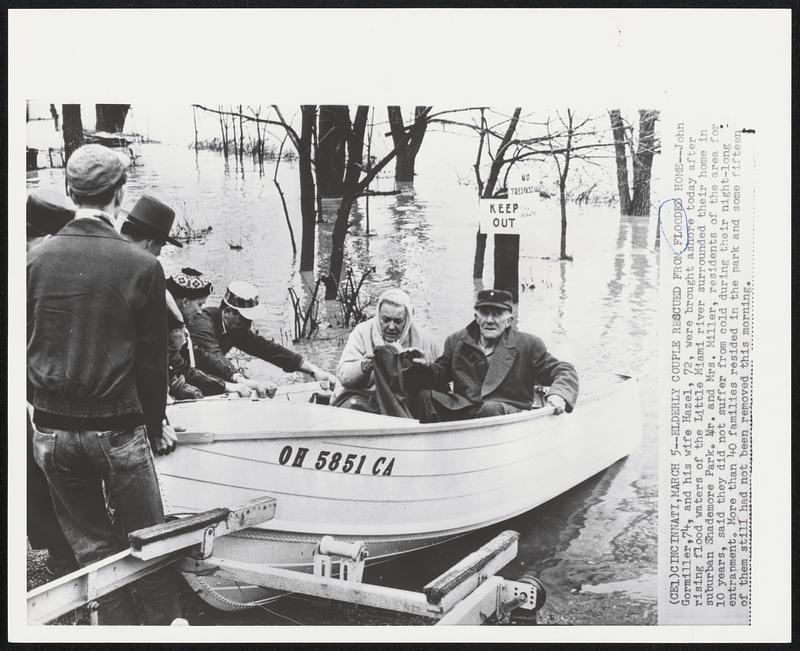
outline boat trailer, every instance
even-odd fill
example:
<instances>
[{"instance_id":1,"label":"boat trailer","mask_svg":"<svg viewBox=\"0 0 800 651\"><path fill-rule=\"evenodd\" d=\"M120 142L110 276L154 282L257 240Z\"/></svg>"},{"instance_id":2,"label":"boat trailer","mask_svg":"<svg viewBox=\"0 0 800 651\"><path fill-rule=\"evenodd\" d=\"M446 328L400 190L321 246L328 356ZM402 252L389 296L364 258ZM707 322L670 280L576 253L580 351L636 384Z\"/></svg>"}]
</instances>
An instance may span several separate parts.
<instances>
[{"instance_id":1,"label":"boat trailer","mask_svg":"<svg viewBox=\"0 0 800 651\"><path fill-rule=\"evenodd\" d=\"M514 612L519 611L528 623L535 623L535 614L544 605L545 593L542 584L534 577L526 575L514 582L494 575L516 557L519 533L506 530L416 592L366 583L362 579L368 551L364 542L343 542L328 536L322 537L314 554L313 574L270 566L226 559L214 554L214 539L268 521L275 515L275 498L261 497L234 508L218 508L132 532L129 536L130 548L33 590L27 593L27 611L29 624L43 624L88 604L92 625L97 623L97 598L174 562L182 572L222 578L284 592L290 592L431 618L438 625L472 625L509 623ZM334 576L333 568L338 565L338 576Z\"/></svg>"}]
</instances>

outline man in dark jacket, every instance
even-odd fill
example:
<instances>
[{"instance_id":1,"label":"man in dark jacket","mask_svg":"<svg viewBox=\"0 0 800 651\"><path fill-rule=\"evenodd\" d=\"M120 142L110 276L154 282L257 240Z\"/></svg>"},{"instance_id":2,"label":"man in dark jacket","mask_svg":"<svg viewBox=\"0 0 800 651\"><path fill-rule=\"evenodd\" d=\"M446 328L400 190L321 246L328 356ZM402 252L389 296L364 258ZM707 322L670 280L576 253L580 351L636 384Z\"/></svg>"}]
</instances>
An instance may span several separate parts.
<instances>
[{"instance_id":1,"label":"man in dark jacket","mask_svg":"<svg viewBox=\"0 0 800 651\"><path fill-rule=\"evenodd\" d=\"M534 385L549 385L546 400L556 414L572 411L578 396L578 377L573 365L559 360L548 353L542 340L536 336L516 330L511 325L513 318L511 293L501 290L481 290L475 305L475 320L465 328L449 336L446 340L443 354L432 364L423 364L432 370L435 384L452 382L453 390L448 393L433 390L429 394L436 412L429 420L455 420L486 417L514 413L531 408L534 400Z\"/></svg>"},{"instance_id":2,"label":"man in dark jacket","mask_svg":"<svg viewBox=\"0 0 800 651\"><path fill-rule=\"evenodd\" d=\"M194 349L185 323L190 323L201 310L213 287L211 282L198 270L185 266L181 271L168 278L166 283L168 294L173 300L178 311L176 315L170 314L169 377L170 395L177 400L196 399L226 393L236 393L243 397L249 397L254 393L251 388L243 384L236 384L210 374L197 368L198 357L204 367L213 365L213 359L203 364L205 351L200 349Z\"/></svg>"},{"instance_id":3,"label":"man in dark jacket","mask_svg":"<svg viewBox=\"0 0 800 651\"><path fill-rule=\"evenodd\" d=\"M259 335L251 329L252 321L267 315L264 306L260 304L256 287L243 281L234 281L229 285L219 307L205 307L188 325L194 347L200 353L196 358L197 368L233 383L242 383L257 391L261 397L274 395L275 386L268 382L247 378L226 356L227 352L234 347L248 354L273 364L288 372L302 371L317 380L335 384L336 377L304 359L301 355Z\"/></svg>"},{"instance_id":4,"label":"man in dark jacket","mask_svg":"<svg viewBox=\"0 0 800 651\"><path fill-rule=\"evenodd\" d=\"M69 193L77 208L74 221L29 253L27 264L28 377L33 387L34 456L47 477L58 518L79 564L85 566L127 547L126 532L165 521L150 445L161 446L167 387L167 329L164 274L156 258L125 241L114 228L124 191L125 167L114 152L99 145L87 145L76 150L68 160L66 172ZM171 575L162 571L144 577L137 584L147 624L168 624L180 616L176 585ZM138 620L128 590L120 589L100 599L99 619L101 624L136 624ZM123 526L115 529L106 512L101 479L116 504L115 520Z\"/></svg>"},{"instance_id":5,"label":"man in dark jacket","mask_svg":"<svg viewBox=\"0 0 800 651\"><path fill-rule=\"evenodd\" d=\"M33 453L33 425L28 411L26 420L27 426L26 472L27 486L27 536L32 549L48 549L48 558L45 564L45 571L53 579L78 568L73 552L62 531L54 510L49 488L46 478L36 462ZM65 194L46 190L34 190L27 196L26 215L26 251L30 250L56 233L74 217L75 206ZM33 386L27 382L27 400L30 405L33 399Z\"/></svg>"}]
</instances>

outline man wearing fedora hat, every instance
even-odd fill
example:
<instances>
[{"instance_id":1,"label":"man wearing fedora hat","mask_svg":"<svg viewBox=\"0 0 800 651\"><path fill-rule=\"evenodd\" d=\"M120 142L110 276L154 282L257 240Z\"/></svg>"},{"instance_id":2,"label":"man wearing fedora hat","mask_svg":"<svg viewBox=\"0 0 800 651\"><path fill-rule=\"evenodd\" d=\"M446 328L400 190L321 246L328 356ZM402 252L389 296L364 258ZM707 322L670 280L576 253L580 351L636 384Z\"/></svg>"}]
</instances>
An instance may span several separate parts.
<instances>
[{"instance_id":1,"label":"man wearing fedora hat","mask_svg":"<svg viewBox=\"0 0 800 651\"><path fill-rule=\"evenodd\" d=\"M548 353L544 343L538 336L518 331L513 326L512 295L505 290L489 289L478 292L473 321L463 329L451 335L446 339L443 353L432 365L419 358L412 361L431 369L434 385L452 382L452 390L448 393L432 390L422 400L432 400L434 410L425 410L431 420L456 420L494 416L518 412L532 407L534 400L534 385L550 386L545 398L556 414L572 411L578 395L578 377L573 365L559 360Z\"/></svg>"},{"instance_id":2,"label":"man wearing fedora hat","mask_svg":"<svg viewBox=\"0 0 800 651\"><path fill-rule=\"evenodd\" d=\"M29 250L47 238L53 235L74 218L76 208L73 202L66 195L54 191L37 189L28 194L26 206L26 250Z\"/></svg>"},{"instance_id":3,"label":"man wearing fedora hat","mask_svg":"<svg viewBox=\"0 0 800 651\"><path fill-rule=\"evenodd\" d=\"M132 242L139 245L156 257L160 256L161 250L166 242L182 249L182 243L170 236L176 213L168 206L152 196L144 195L138 199L122 224L120 231L122 235Z\"/></svg>"},{"instance_id":4,"label":"man wearing fedora hat","mask_svg":"<svg viewBox=\"0 0 800 651\"><path fill-rule=\"evenodd\" d=\"M65 167L69 194L77 207L75 218L52 237L29 251L27 265L27 374L33 389L33 453L49 484L56 515L80 566L88 565L128 547L126 532L164 522L164 513L151 450L161 440L167 389L167 324L164 275L158 260L123 239L114 227L125 190L126 171L120 157L102 145L86 145L73 152ZM176 582L168 572L160 571L139 579L137 587L146 624L168 624L180 616ZM128 589L120 589L98 599L100 624L134 624L139 622ZM102 482L116 505L115 520L112 524L105 506Z\"/></svg>"},{"instance_id":5,"label":"man wearing fedora hat","mask_svg":"<svg viewBox=\"0 0 800 651\"><path fill-rule=\"evenodd\" d=\"M226 356L227 352L234 347L248 354L273 364L288 372L302 371L317 380L336 384L336 377L304 359L301 355L259 335L251 329L252 322L267 315L266 308L260 303L257 289L246 281L233 281L227 288L219 307L206 307L188 324L195 349L201 352L196 361L200 369L234 383L242 383L257 391L261 397L274 395L275 386L268 382L247 378Z\"/></svg>"}]
</instances>

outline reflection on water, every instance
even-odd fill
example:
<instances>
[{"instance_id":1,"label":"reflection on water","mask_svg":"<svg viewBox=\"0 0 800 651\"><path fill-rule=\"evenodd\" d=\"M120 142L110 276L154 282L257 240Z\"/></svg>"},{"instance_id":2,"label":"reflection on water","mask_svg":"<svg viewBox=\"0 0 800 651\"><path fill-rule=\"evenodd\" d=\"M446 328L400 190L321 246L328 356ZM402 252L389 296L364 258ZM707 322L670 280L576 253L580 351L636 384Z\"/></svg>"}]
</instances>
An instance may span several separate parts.
<instances>
[{"instance_id":1,"label":"reflection on water","mask_svg":"<svg viewBox=\"0 0 800 651\"><path fill-rule=\"evenodd\" d=\"M521 533L519 558L503 572L510 578L532 569L548 587L548 610L565 615L573 623L655 623L649 603L654 597L656 565L656 403L647 398L656 394L658 252L653 248L654 222L646 217L620 217L613 208L569 206L569 252L574 262L557 261L560 222L557 201L542 201L532 229L521 240L519 327L540 335L554 354L574 362L579 371L583 390L592 386L602 374L613 371L639 375L643 399L643 444L633 455L548 503L510 522L413 556L402 563L388 563L373 570L390 582L417 588L503 528L514 528ZM213 278L212 304L219 301L227 283L239 277L257 284L269 315L255 325L261 332L287 343L291 340L292 316L287 291L291 286L300 294L315 281L297 273L280 199L271 178L275 167L267 166L262 177L256 167L226 168L219 154L164 145L144 145L142 151L143 166L131 170L123 207L128 210L143 192L151 193L172 206L196 228L212 226L209 237L181 248L165 247L161 260L167 274L190 264ZM376 269L365 285L366 293L374 298L387 287L402 285L413 299L418 323L442 339L471 320L473 295L485 284L471 278L476 216L474 189L457 183L451 170L469 166L470 160L443 161L421 166L414 184L395 195L369 197L369 237L367 231L366 199L360 199L351 214L345 257L357 277L373 265ZM323 326L319 339L295 347L319 364L333 370L347 333L339 328ZM280 181L300 245L299 189L296 164L281 163ZM325 273L336 206L326 206L318 232L316 273ZM63 189L63 170L44 170L29 174L28 185ZM249 362L252 372L281 378L281 371L257 360ZM392 178L379 178L372 189L393 190ZM492 274L492 238L488 239L486 272ZM242 250L232 250L227 242L242 242ZM336 305L327 305L328 312L335 321Z\"/></svg>"}]
</instances>

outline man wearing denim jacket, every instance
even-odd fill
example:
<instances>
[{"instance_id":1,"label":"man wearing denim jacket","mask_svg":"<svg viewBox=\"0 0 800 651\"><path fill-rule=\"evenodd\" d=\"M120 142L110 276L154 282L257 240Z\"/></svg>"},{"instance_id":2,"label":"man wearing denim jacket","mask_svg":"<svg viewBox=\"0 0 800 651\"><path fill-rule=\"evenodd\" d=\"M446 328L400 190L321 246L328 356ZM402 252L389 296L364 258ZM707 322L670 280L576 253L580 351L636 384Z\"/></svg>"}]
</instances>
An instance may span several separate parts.
<instances>
[{"instance_id":1,"label":"man wearing denim jacket","mask_svg":"<svg viewBox=\"0 0 800 651\"><path fill-rule=\"evenodd\" d=\"M87 145L76 150L68 160L66 172L69 193L77 208L73 221L30 253L27 264L28 379L33 386L34 457L48 479L57 517L80 565L88 565L127 547L126 533L165 521L150 445L168 454L171 448L170 433L162 430L167 388L167 321L164 273L155 257L124 240L114 228L124 191L125 167L114 152L99 145ZM160 571L143 578L136 584L146 624L168 624L180 616L175 579L170 572ZM129 592L122 588L98 600L100 624L134 624L138 621ZM101 485L101 479L116 504L115 525L109 520Z\"/></svg>"}]
</instances>

